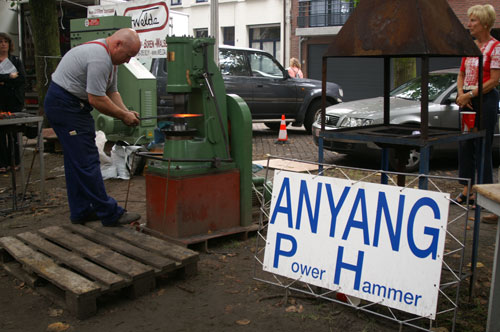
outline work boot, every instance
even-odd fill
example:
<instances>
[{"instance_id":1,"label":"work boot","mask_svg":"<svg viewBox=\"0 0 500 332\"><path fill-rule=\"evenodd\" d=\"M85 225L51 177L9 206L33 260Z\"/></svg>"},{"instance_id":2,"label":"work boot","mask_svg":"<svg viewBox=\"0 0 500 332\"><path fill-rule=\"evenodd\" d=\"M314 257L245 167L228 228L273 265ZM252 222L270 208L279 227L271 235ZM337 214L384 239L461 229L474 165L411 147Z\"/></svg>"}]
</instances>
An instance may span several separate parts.
<instances>
[{"instance_id":1,"label":"work boot","mask_svg":"<svg viewBox=\"0 0 500 332\"><path fill-rule=\"evenodd\" d=\"M118 220L111 224L105 224L102 226L109 227L115 227L123 225L127 225L131 223L140 219L141 215L137 213L127 212L125 211L120 217Z\"/></svg>"},{"instance_id":2,"label":"work boot","mask_svg":"<svg viewBox=\"0 0 500 332\"><path fill-rule=\"evenodd\" d=\"M74 220L71 220L71 223L74 224L85 224L86 222L90 222L100 220L99 218L94 211L82 218Z\"/></svg>"},{"instance_id":3,"label":"work boot","mask_svg":"<svg viewBox=\"0 0 500 332\"><path fill-rule=\"evenodd\" d=\"M498 222L498 216L494 214L485 214L481 219L482 222L488 224L494 224Z\"/></svg>"}]
</instances>

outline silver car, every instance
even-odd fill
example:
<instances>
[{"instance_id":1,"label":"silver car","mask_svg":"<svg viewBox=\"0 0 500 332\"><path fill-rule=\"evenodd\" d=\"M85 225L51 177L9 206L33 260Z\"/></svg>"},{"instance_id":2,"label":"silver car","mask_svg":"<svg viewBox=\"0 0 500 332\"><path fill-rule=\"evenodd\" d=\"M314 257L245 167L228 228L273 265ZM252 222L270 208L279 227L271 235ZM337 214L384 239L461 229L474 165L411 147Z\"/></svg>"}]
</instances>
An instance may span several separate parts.
<instances>
[{"instance_id":1,"label":"silver car","mask_svg":"<svg viewBox=\"0 0 500 332\"><path fill-rule=\"evenodd\" d=\"M458 107L455 103L457 93L456 84L458 68L431 72L429 76L429 126L452 128L460 128ZM339 128L363 126L383 123L383 97L372 98L342 103L326 107L326 130L334 130ZM394 89L390 94L390 123L395 124L420 124L420 113L421 79L417 77ZM361 142L357 141L347 142L339 142L329 139L324 139L324 148L339 153L365 155L376 152L380 157L380 147L370 142ZM405 171L412 172L418 170L420 158L419 150L410 150ZM444 150L457 149L458 143L436 146L432 149L431 157L436 155L437 150ZM316 145L318 145L318 137L321 125L319 116L313 125L312 134ZM389 162L394 168L397 162L392 153ZM494 151L498 153L498 139L494 143Z\"/></svg>"}]
</instances>

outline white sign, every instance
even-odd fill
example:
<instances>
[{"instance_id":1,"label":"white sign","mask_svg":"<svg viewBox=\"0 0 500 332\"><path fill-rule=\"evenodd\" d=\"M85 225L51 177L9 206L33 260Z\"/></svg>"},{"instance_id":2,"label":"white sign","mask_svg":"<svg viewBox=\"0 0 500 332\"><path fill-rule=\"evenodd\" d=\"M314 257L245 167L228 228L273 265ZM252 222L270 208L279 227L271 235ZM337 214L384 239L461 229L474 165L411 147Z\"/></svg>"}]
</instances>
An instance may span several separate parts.
<instances>
[{"instance_id":1,"label":"white sign","mask_svg":"<svg viewBox=\"0 0 500 332\"><path fill-rule=\"evenodd\" d=\"M0 74L9 74L18 72L17 68L16 68L8 58L7 58L0 62Z\"/></svg>"},{"instance_id":2,"label":"white sign","mask_svg":"<svg viewBox=\"0 0 500 332\"><path fill-rule=\"evenodd\" d=\"M326 177L308 175L276 170L274 179L272 200L263 267L266 271L370 301L425 317L435 319L449 207L449 194Z\"/></svg>"},{"instance_id":3,"label":"white sign","mask_svg":"<svg viewBox=\"0 0 500 332\"><path fill-rule=\"evenodd\" d=\"M94 17L120 15L121 16L131 16L132 28L138 32L142 43L141 50L137 56L138 58L147 57L166 57L166 44L165 37L170 34L172 29L171 25L173 24L166 1L150 0L136 0L109 5L89 6L87 14L89 18ZM180 25L185 25L187 35L187 18L184 20L176 20L175 24Z\"/></svg>"}]
</instances>

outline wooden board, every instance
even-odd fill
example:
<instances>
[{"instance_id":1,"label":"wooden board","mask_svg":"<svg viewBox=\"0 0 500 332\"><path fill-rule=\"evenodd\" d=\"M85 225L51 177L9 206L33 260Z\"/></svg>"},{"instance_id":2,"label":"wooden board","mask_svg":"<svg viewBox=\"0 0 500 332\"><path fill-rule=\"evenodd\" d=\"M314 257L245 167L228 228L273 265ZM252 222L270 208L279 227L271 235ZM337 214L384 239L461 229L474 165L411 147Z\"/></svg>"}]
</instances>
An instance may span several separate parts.
<instances>
[{"instance_id":1,"label":"wooden board","mask_svg":"<svg viewBox=\"0 0 500 332\"><path fill-rule=\"evenodd\" d=\"M295 161L284 159L270 159L268 164L268 159L264 160L259 160L251 162L253 163L267 168L269 164L269 168L273 169L277 169L289 171L300 172L313 171L318 170L318 165L314 164Z\"/></svg>"},{"instance_id":2,"label":"wooden board","mask_svg":"<svg viewBox=\"0 0 500 332\"><path fill-rule=\"evenodd\" d=\"M97 229L108 234L112 234L117 237L143 249L154 252L158 254L172 259L182 265L190 264L198 261L199 259L198 253L192 250L168 242L143 233L138 232L128 228L123 227L115 228L108 228L104 227L98 223L89 223L88 226L94 229Z\"/></svg>"},{"instance_id":3,"label":"wooden board","mask_svg":"<svg viewBox=\"0 0 500 332\"><path fill-rule=\"evenodd\" d=\"M90 227L83 225L52 226L41 229L36 232L25 232L13 237L0 238L0 262L6 271L26 282L40 293L65 304L67 309L81 319L88 318L97 312L97 297L113 290L124 289L131 299L143 295L153 290L156 285L156 277L165 276L178 276L180 271L185 276L193 275L197 270L198 253L175 244L123 227L107 228L95 224ZM170 274L173 270L177 273ZM61 300L61 290L63 295Z\"/></svg>"},{"instance_id":4,"label":"wooden board","mask_svg":"<svg viewBox=\"0 0 500 332\"><path fill-rule=\"evenodd\" d=\"M117 273L133 279L141 278L147 275L151 275L154 273L153 268L136 261L127 257L104 246L95 243L69 231L59 226L50 226L39 231L43 236L91 260Z\"/></svg>"},{"instance_id":5,"label":"wooden board","mask_svg":"<svg viewBox=\"0 0 500 332\"><path fill-rule=\"evenodd\" d=\"M35 251L17 239L12 237L4 237L0 239L0 245L4 248L19 262L34 272L56 284L61 289L70 291L72 293L79 295L98 292L97 291L101 288L91 281L69 270L62 268L50 258L40 253Z\"/></svg>"},{"instance_id":6,"label":"wooden board","mask_svg":"<svg viewBox=\"0 0 500 332\"><path fill-rule=\"evenodd\" d=\"M101 233L97 231L81 225L68 225L66 228L87 238L99 243L107 246L118 252L143 263L155 267L160 272L166 272L174 270L177 264L172 260L154 253L132 245L124 241L109 235Z\"/></svg>"},{"instance_id":7,"label":"wooden board","mask_svg":"<svg viewBox=\"0 0 500 332\"><path fill-rule=\"evenodd\" d=\"M107 288L116 288L125 282L124 278L103 268L102 267L91 262L74 253L52 243L43 238L39 235L31 232L17 234L17 237L39 250L56 259L62 263L83 274L88 276L92 279L101 283Z\"/></svg>"}]
</instances>

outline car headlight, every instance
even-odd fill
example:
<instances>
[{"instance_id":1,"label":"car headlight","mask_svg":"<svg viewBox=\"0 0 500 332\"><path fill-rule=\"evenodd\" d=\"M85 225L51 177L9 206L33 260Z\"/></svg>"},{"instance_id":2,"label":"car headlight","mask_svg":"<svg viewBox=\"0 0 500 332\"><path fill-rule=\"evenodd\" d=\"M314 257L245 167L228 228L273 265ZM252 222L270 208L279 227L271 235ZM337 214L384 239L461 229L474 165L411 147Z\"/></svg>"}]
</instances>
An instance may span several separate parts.
<instances>
[{"instance_id":1,"label":"car headlight","mask_svg":"<svg viewBox=\"0 0 500 332\"><path fill-rule=\"evenodd\" d=\"M326 114L325 117L325 125L330 126L337 126L338 122L338 121L340 117L336 115L330 115ZM321 116L318 116L316 122L317 124L321 124Z\"/></svg>"},{"instance_id":2,"label":"car headlight","mask_svg":"<svg viewBox=\"0 0 500 332\"><path fill-rule=\"evenodd\" d=\"M344 94L343 96L343 89L341 88L339 88L339 94L343 99Z\"/></svg>"},{"instance_id":3,"label":"car headlight","mask_svg":"<svg viewBox=\"0 0 500 332\"><path fill-rule=\"evenodd\" d=\"M373 120L369 119L356 118L350 117L344 117L340 122L338 126L341 127L358 127L371 125L373 122Z\"/></svg>"}]
</instances>

